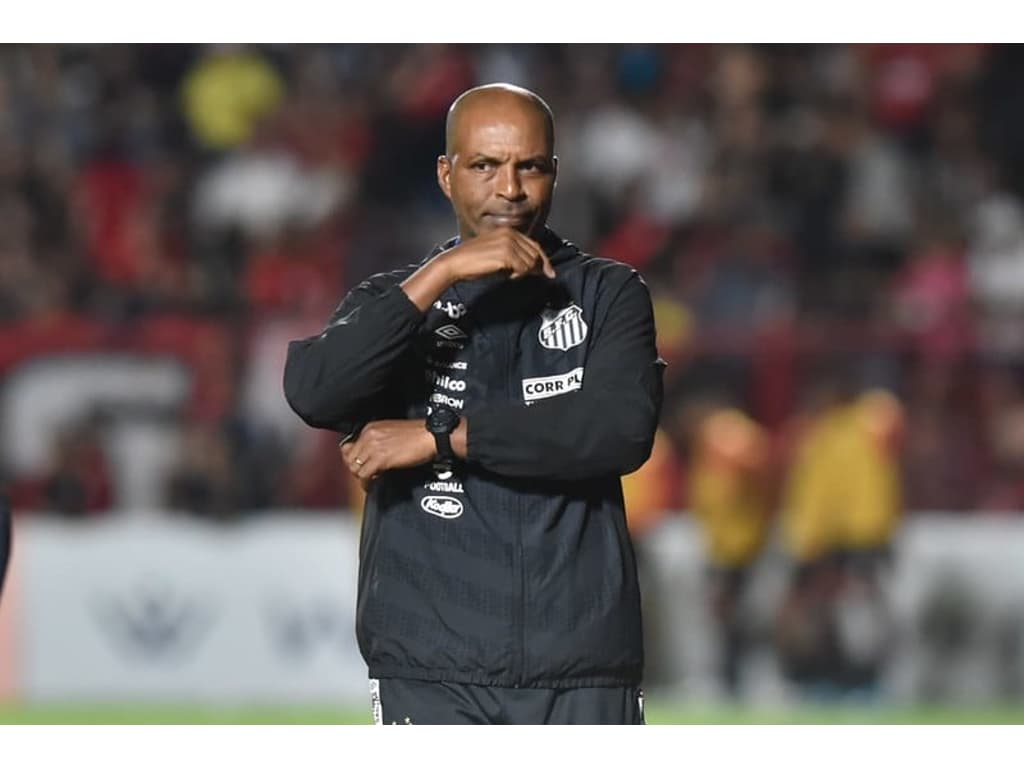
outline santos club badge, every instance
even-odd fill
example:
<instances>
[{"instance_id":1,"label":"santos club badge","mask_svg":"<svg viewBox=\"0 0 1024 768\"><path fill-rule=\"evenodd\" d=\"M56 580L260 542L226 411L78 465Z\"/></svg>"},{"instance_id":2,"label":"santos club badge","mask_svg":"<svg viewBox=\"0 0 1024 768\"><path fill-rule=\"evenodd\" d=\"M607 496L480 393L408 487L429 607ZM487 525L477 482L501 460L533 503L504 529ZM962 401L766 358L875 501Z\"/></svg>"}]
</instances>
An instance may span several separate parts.
<instances>
[{"instance_id":1,"label":"santos club badge","mask_svg":"<svg viewBox=\"0 0 1024 768\"><path fill-rule=\"evenodd\" d=\"M543 347L565 351L580 344L586 338L588 327L582 317L582 309L574 304L560 310L542 310L542 321L539 333L539 341Z\"/></svg>"}]
</instances>

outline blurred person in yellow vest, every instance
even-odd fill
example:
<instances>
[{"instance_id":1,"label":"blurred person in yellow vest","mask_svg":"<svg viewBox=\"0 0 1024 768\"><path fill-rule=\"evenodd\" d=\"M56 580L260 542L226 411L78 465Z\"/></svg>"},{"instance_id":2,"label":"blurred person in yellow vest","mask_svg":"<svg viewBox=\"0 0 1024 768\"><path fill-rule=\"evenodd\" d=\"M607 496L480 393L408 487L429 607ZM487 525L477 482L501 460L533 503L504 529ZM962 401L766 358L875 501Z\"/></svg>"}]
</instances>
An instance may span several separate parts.
<instances>
[{"instance_id":1,"label":"blurred person in yellow vest","mask_svg":"<svg viewBox=\"0 0 1024 768\"><path fill-rule=\"evenodd\" d=\"M720 680L726 693L732 696L740 694L741 668L749 641L742 603L752 569L766 541L772 507L772 460L771 441L765 429L739 409L731 407L707 406L697 420L694 436L689 487L689 505L702 530L708 564L708 602L718 635Z\"/></svg>"},{"instance_id":2,"label":"blurred person in yellow vest","mask_svg":"<svg viewBox=\"0 0 1024 768\"><path fill-rule=\"evenodd\" d=\"M904 422L902 406L891 393L875 389L855 395L843 381L832 381L819 391L819 401L794 429L793 451L785 487L781 523L782 544L792 564L790 587L780 615L778 638L785 670L790 678L810 690L842 692L874 686L883 665L889 625L882 578L890 557L890 545L903 511L899 455Z\"/></svg>"},{"instance_id":3,"label":"blurred person in yellow vest","mask_svg":"<svg viewBox=\"0 0 1024 768\"><path fill-rule=\"evenodd\" d=\"M900 455L905 429L904 411L899 400L888 391L874 390L862 394L853 405L855 424L845 458L859 482L850 486L850 493L837 533L842 563L842 575L837 603L837 616L843 661L841 684L845 690L873 690L883 670L892 636L892 623L887 596L887 580L893 555L892 544L903 514L902 467Z\"/></svg>"},{"instance_id":4,"label":"blurred person in yellow vest","mask_svg":"<svg viewBox=\"0 0 1024 768\"><path fill-rule=\"evenodd\" d=\"M272 65L257 51L234 45L214 46L192 69L185 78L182 91L185 113L192 130L198 140L209 149L218 150L229 149L243 143L251 136L256 125L280 106L285 94L284 81Z\"/></svg>"}]
</instances>

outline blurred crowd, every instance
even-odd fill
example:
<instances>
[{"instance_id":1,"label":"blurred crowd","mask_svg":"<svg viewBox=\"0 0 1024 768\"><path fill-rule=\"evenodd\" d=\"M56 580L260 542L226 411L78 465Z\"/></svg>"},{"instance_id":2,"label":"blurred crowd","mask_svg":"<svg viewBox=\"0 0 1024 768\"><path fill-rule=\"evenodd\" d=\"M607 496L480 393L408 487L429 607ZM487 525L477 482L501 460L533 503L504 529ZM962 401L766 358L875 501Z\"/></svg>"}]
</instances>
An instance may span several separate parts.
<instances>
[{"instance_id":1,"label":"blurred crowd","mask_svg":"<svg viewBox=\"0 0 1024 768\"><path fill-rule=\"evenodd\" d=\"M840 375L849 393L884 392L899 406L901 504L912 511L1024 510L1024 143L1024 51L1010 45L878 45L770 46L680 45L224 45L0 46L0 374L7 383L51 360L174 357L190 372L186 397L156 406L97 395L69 418L41 385L31 398L50 437L34 462L22 449L33 428L7 397L0 481L16 507L85 516L123 508L109 434L125 418L149 419L174 435L140 497L154 505L226 520L264 508L347 508L358 495L339 466L335 437L305 428L282 401L280 376L287 340L316 333L346 290L371 273L418 260L455 228L434 176L448 104L478 82L509 81L537 90L554 109L560 170L551 227L589 251L640 268L655 298L660 350L668 362L662 432L644 484L652 506L678 510L693 506L698 435L713 403L759 429L778 474L790 471L794 428L818 413L822 380Z\"/></svg>"}]
</instances>

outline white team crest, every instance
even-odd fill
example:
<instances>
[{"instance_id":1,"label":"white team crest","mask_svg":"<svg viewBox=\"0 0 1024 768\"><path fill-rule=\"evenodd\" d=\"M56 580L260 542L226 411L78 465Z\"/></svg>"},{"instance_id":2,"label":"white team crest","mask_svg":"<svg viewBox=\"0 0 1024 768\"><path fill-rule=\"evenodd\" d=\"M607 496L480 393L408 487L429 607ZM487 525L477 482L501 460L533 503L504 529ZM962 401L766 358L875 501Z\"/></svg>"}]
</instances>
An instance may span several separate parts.
<instances>
[{"instance_id":1,"label":"white team crest","mask_svg":"<svg viewBox=\"0 0 1024 768\"><path fill-rule=\"evenodd\" d=\"M582 343L587 334L588 327L582 316L582 309L574 304L558 311L546 309L542 311L542 321L538 336L541 345L546 348L565 351Z\"/></svg>"}]
</instances>

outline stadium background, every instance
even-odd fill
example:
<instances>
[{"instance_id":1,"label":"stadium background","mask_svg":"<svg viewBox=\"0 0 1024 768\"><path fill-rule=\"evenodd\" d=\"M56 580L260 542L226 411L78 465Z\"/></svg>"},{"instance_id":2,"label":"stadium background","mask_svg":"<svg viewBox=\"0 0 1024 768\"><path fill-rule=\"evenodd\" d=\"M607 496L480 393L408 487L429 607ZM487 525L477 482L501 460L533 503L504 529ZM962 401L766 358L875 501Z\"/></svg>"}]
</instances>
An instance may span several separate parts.
<instances>
[{"instance_id":1,"label":"stadium background","mask_svg":"<svg viewBox=\"0 0 1024 768\"><path fill-rule=\"evenodd\" d=\"M669 363L662 435L653 461L628 483L631 518L645 565L653 720L1024 721L1024 184L1022 52L1013 46L274 45L228 46L0 46L0 485L15 509L17 555L0 614L0 720L365 721L350 626L358 495L339 469L333 437L304 428L279 392L285 342L317 331L343 292L370 273L414 260L452 231L450 212L433 179L446 106L474 83L507 80L538 90L555 110L561 169L551 225L590 251L641 268L655 297L661 353ZM692 503L695 422L711 400L738 408L763 431L775 483L785 483L793 433L816 386L830 374L893 394L899 405L901 510L891 596L899 631L880 687L844 692L798 689L779 675L771 630L789 566L775 511L747 609L756 635L743 696L730 701L717 681L701 588L705 555ZM252 607L248 618L232 619L231 605Z\"/></svg>"}]
</instances>

